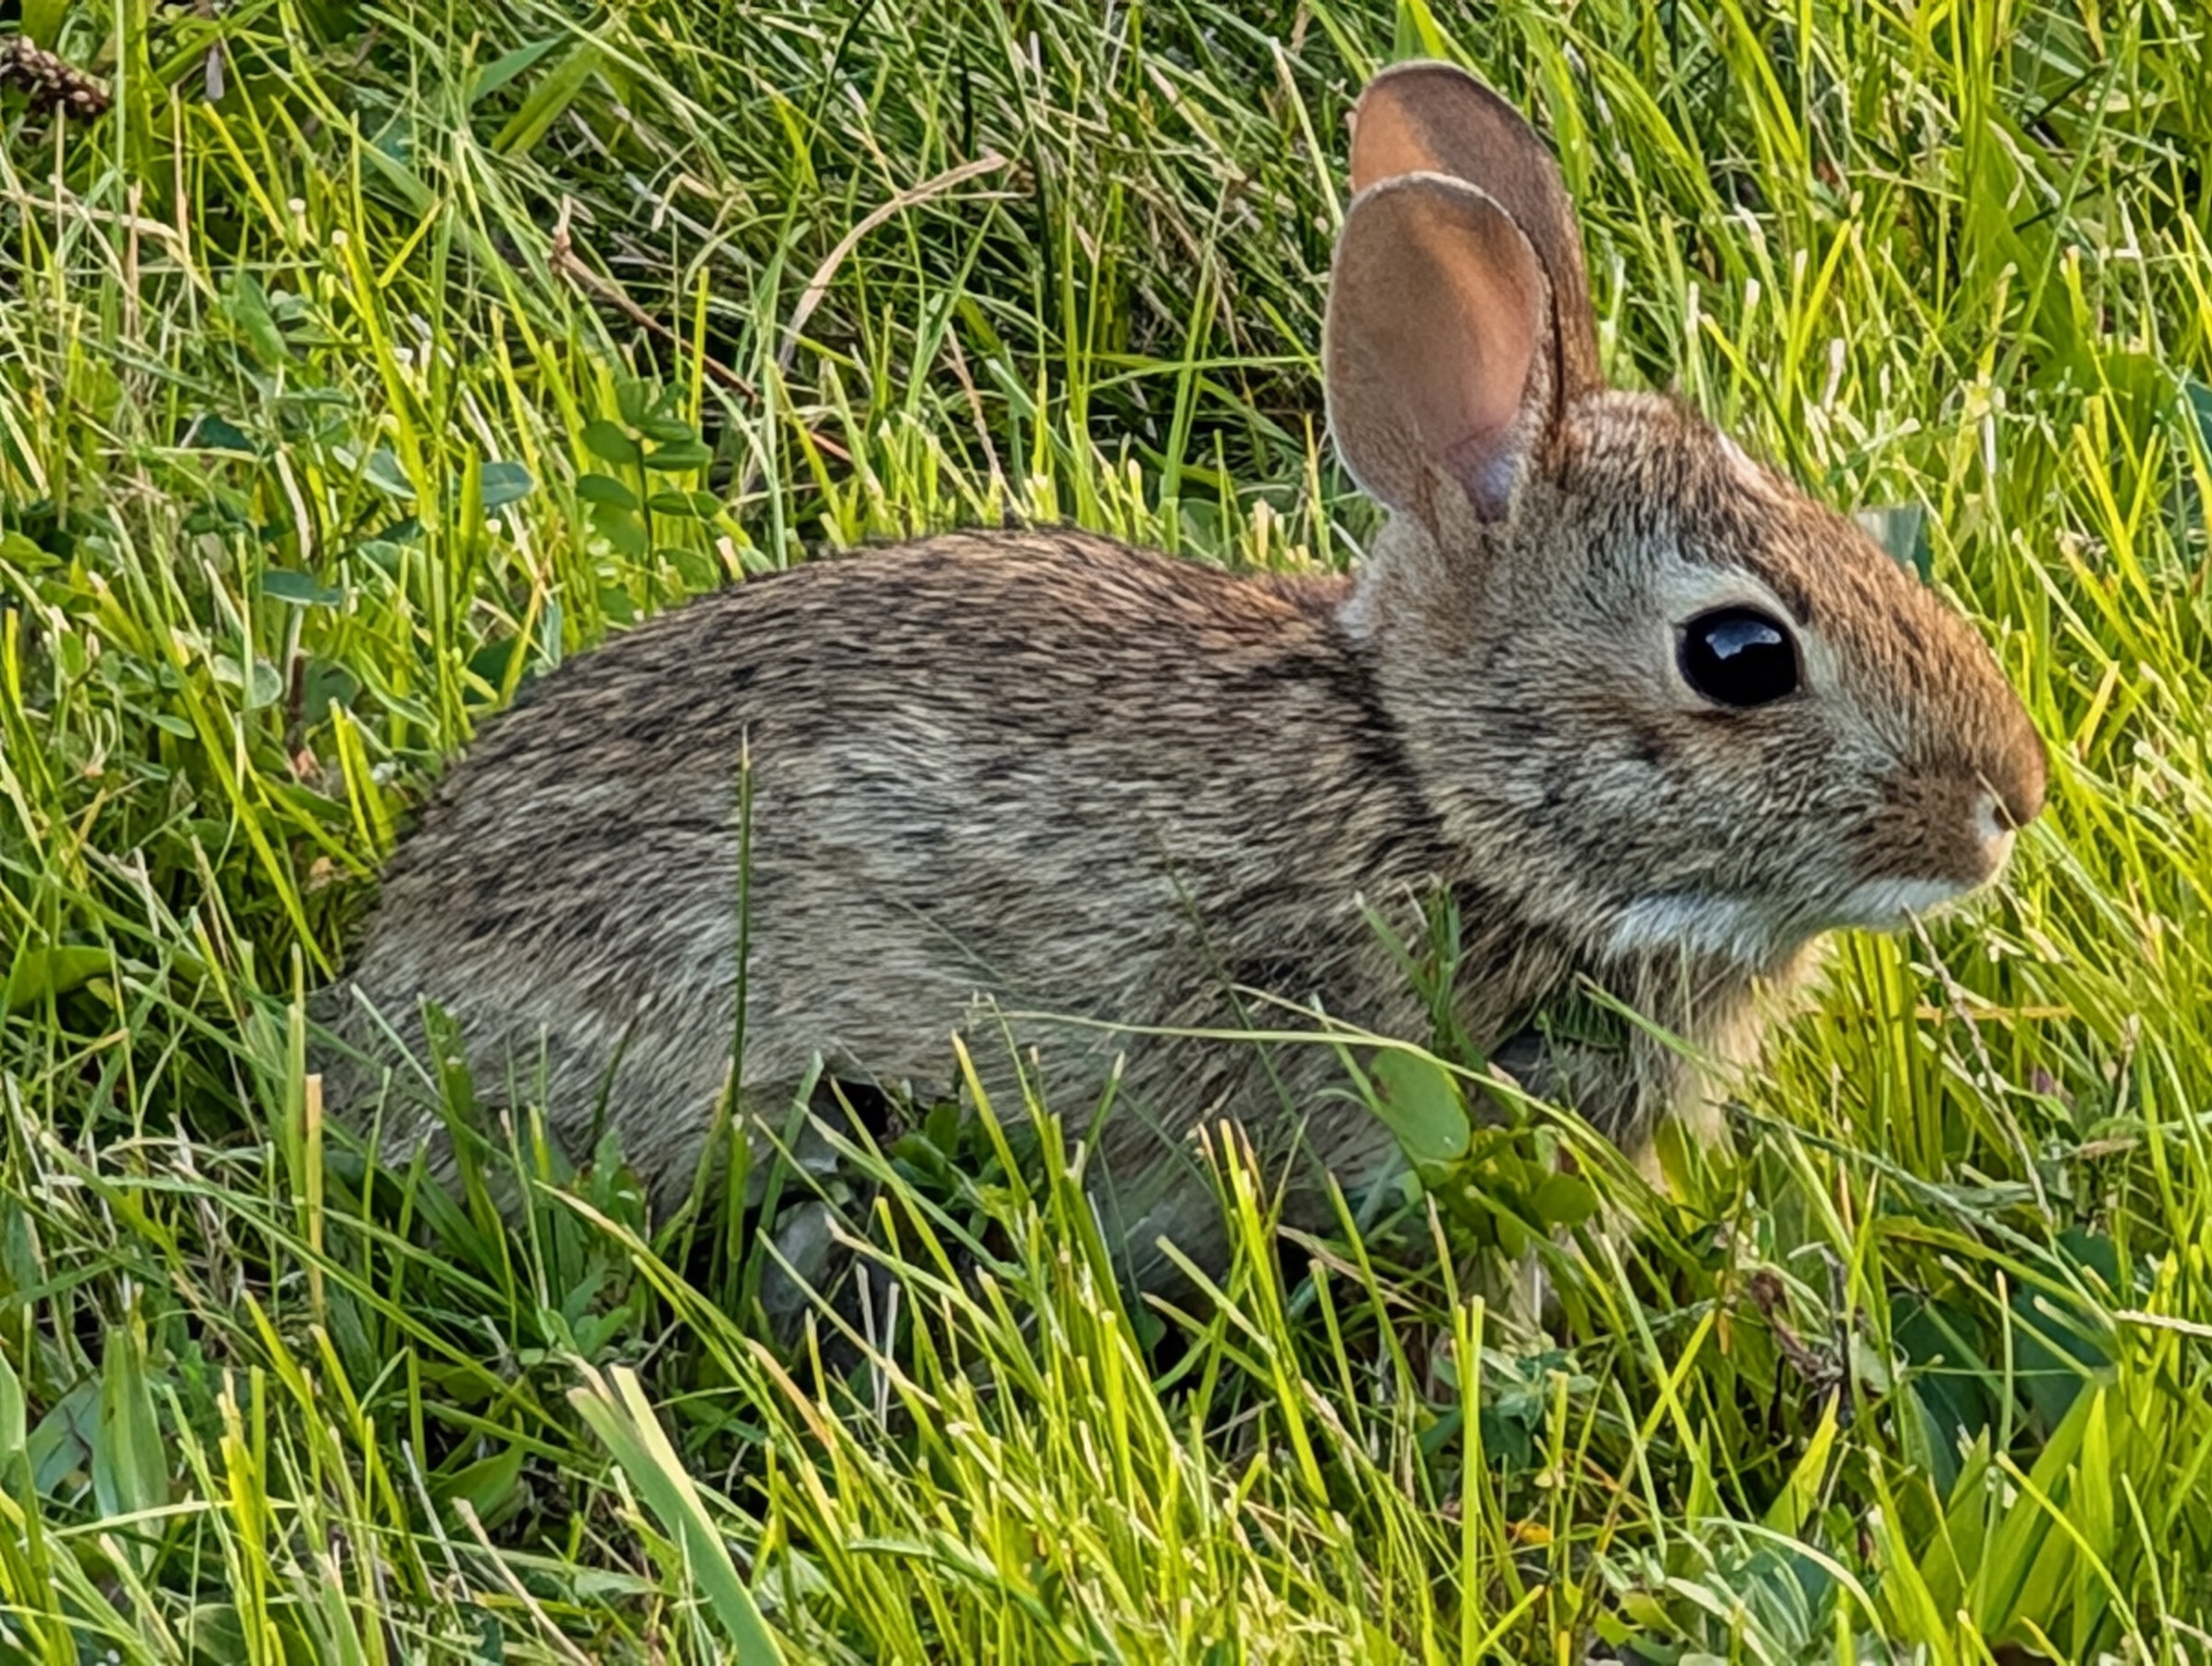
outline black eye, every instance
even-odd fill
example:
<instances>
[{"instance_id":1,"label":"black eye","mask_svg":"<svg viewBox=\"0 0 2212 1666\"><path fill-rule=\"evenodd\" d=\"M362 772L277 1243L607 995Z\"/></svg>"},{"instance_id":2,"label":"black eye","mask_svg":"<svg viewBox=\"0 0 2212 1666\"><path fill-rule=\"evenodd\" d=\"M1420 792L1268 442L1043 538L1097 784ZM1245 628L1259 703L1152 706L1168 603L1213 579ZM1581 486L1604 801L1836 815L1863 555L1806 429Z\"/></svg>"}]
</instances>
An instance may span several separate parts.
<instances>
[{"instance_id":1,"label":"black eye","mask_svg":"<svg viewBox=\"0 0 2212 1666\"><path fill-rule=\"evenodd\" d=\"M1799 669L1795 645L1787 629L1767 615L1747 608L1732 607L1708 612L1691 620L1683 629L1678 659L1681 673L1691 687L1704 697L1723 705L1745 708L1765 704L1793 693L1799 684Z\"/></svg>"}]
</instances>

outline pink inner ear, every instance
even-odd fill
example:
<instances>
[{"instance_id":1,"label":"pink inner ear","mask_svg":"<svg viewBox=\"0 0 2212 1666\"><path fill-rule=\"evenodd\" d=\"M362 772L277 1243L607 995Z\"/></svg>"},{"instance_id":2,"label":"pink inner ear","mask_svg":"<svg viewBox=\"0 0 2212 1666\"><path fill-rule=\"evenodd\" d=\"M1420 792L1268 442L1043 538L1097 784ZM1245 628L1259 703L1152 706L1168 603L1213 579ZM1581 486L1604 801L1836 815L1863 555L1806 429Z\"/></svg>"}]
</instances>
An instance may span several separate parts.
<instances>
[{"instance_id":1,"label":"pink inner ear","mask_svg":"<svg viewBox=\"0 0 2212 1666\"><path fill-rule=\"evenodd\" d=\"M1522 459L1513 431L1523 408L1534 362L1543 295L1525 243L1500 216L1497 234L1472 246L1449 225L1425 225L1416 234L1431 294L1431 340L1410 357L1409 381L1424 448L1433 463L1461 484L1479 515L1488 520L1504 517Z\"/></svg>"},{"instance_id":2,"label":"pink inner ear","mask_svg":"<svg viewBox=\"0 0 2212 1666\"><path fill-rule=\"evenodd\" d=\"M1355 198L1342 239L1330 301L1328 355L1331 416L1340 451L1364 486L1394 508L1426 515L1432 477L1443 473L1460 483L1479 516L1502 518L1547 412L1533 408L1549 397L1549 384L1535 375L1539 350L1547 340L1548 297L1543 274L1527 238L1495 201L1474 186L1437 174L1418 173L1385 180Z\"/></svg>"}]
</instances>

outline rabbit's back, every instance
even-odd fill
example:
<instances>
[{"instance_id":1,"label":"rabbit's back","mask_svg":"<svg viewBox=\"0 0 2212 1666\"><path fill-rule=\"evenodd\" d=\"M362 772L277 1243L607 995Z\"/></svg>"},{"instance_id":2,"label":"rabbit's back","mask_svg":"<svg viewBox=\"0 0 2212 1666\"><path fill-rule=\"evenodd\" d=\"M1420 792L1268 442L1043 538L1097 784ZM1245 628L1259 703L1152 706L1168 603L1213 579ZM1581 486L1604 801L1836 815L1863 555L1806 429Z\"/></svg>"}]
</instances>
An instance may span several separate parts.
<instances>
[{"instance_id":1,"label":"rabbit's back","mask_svg":"<svg viewBox=\"0 0 2212 1666\"><path fill-rule=\"evenodd\" d=\"M354 987L401 1027L424 998L459 1021L486 1097L544 1058L555 1127L579 1134L602 1099L629 1156L655 1177L684 1184L732 1056L741 888L750 930L743 1080L769 1092L799 1079L817 1050L836 1070L929 1087L950 1083L950 1037L985 996L1004 1010L1137 1025L1222 1028L1262 1018L1231 993L1242 985L1322 1002L1334 1017L1404 1031L1415 1020L1407 981L1359 912L1358 898L1406 897L1446 866L1364 662L1336 627L1334 581L1236 576L1072 533L955 535L813 565L696 604L571 665L493 727L447 781L392 866ZM1058 1109L1086 1106L1121 1053L1132 1140L1271 1095L1292 1104L1340 1068L1327 1049L1227 1049L1061 1026L1042 1049L1043 1080ZM750 855L740 880L740 775L750 781ZM1380 1125L1337 1118L1371 1156ZM993 1034L974 1049L987 1068L1008 1049Z\"/></svg>"}]
</instances>

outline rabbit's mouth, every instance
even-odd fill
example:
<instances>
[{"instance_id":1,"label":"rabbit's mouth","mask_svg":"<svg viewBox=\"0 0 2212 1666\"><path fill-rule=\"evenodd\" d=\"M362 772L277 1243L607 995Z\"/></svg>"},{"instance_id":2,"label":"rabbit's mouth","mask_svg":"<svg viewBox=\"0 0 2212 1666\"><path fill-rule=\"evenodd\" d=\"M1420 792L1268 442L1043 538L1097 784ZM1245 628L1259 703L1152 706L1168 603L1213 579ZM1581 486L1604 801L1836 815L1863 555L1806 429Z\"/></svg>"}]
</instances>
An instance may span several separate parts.
<instances>
[{"instance_id":1,"label":"rabbit's mouth","mask_svg":"<svg viewBox=\"0 0 2212 1666\"><path fill-rule=\"evenodd\" d=\"M1984 789L1975 795L1968 816L1948 824L1959 830L1943 837L1932 830L1913 844L1917 852L1911 865L1920 872L1904 875L1892 874L1859 879L1846 891L1832 926L1881 931L1899 930L1917 916L1970 895L1995 881L2004 870L2015 844L2017 825L1992 792Z\"/></svg>"}]
</instances>

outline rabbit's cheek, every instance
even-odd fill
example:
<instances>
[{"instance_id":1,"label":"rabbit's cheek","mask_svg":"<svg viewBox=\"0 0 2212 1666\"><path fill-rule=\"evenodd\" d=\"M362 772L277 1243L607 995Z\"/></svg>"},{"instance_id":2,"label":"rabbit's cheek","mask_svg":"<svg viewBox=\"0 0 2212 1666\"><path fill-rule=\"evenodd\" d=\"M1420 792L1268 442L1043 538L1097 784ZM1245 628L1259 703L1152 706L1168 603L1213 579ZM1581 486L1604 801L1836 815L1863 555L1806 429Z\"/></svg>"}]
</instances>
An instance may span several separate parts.
<instances>
[{"instance_id":1,"label":"rabbit's cheek","mask_svg":"<svg viewBox=\"0 0 2212 1666\"><path fill-rule=\"evenodd\" d=\"M1861 879L1850 890L1841 909L1841 924L1873 929L1895 929L1910 918L1956 900L1993 881L2002 871L2014 843L2014 831L2004 823L1990 793L1935 791L1920 796L1893 820L1890 840L1878 840L1873 867L1881 870Z\"/></svg>"}]
</instances>

